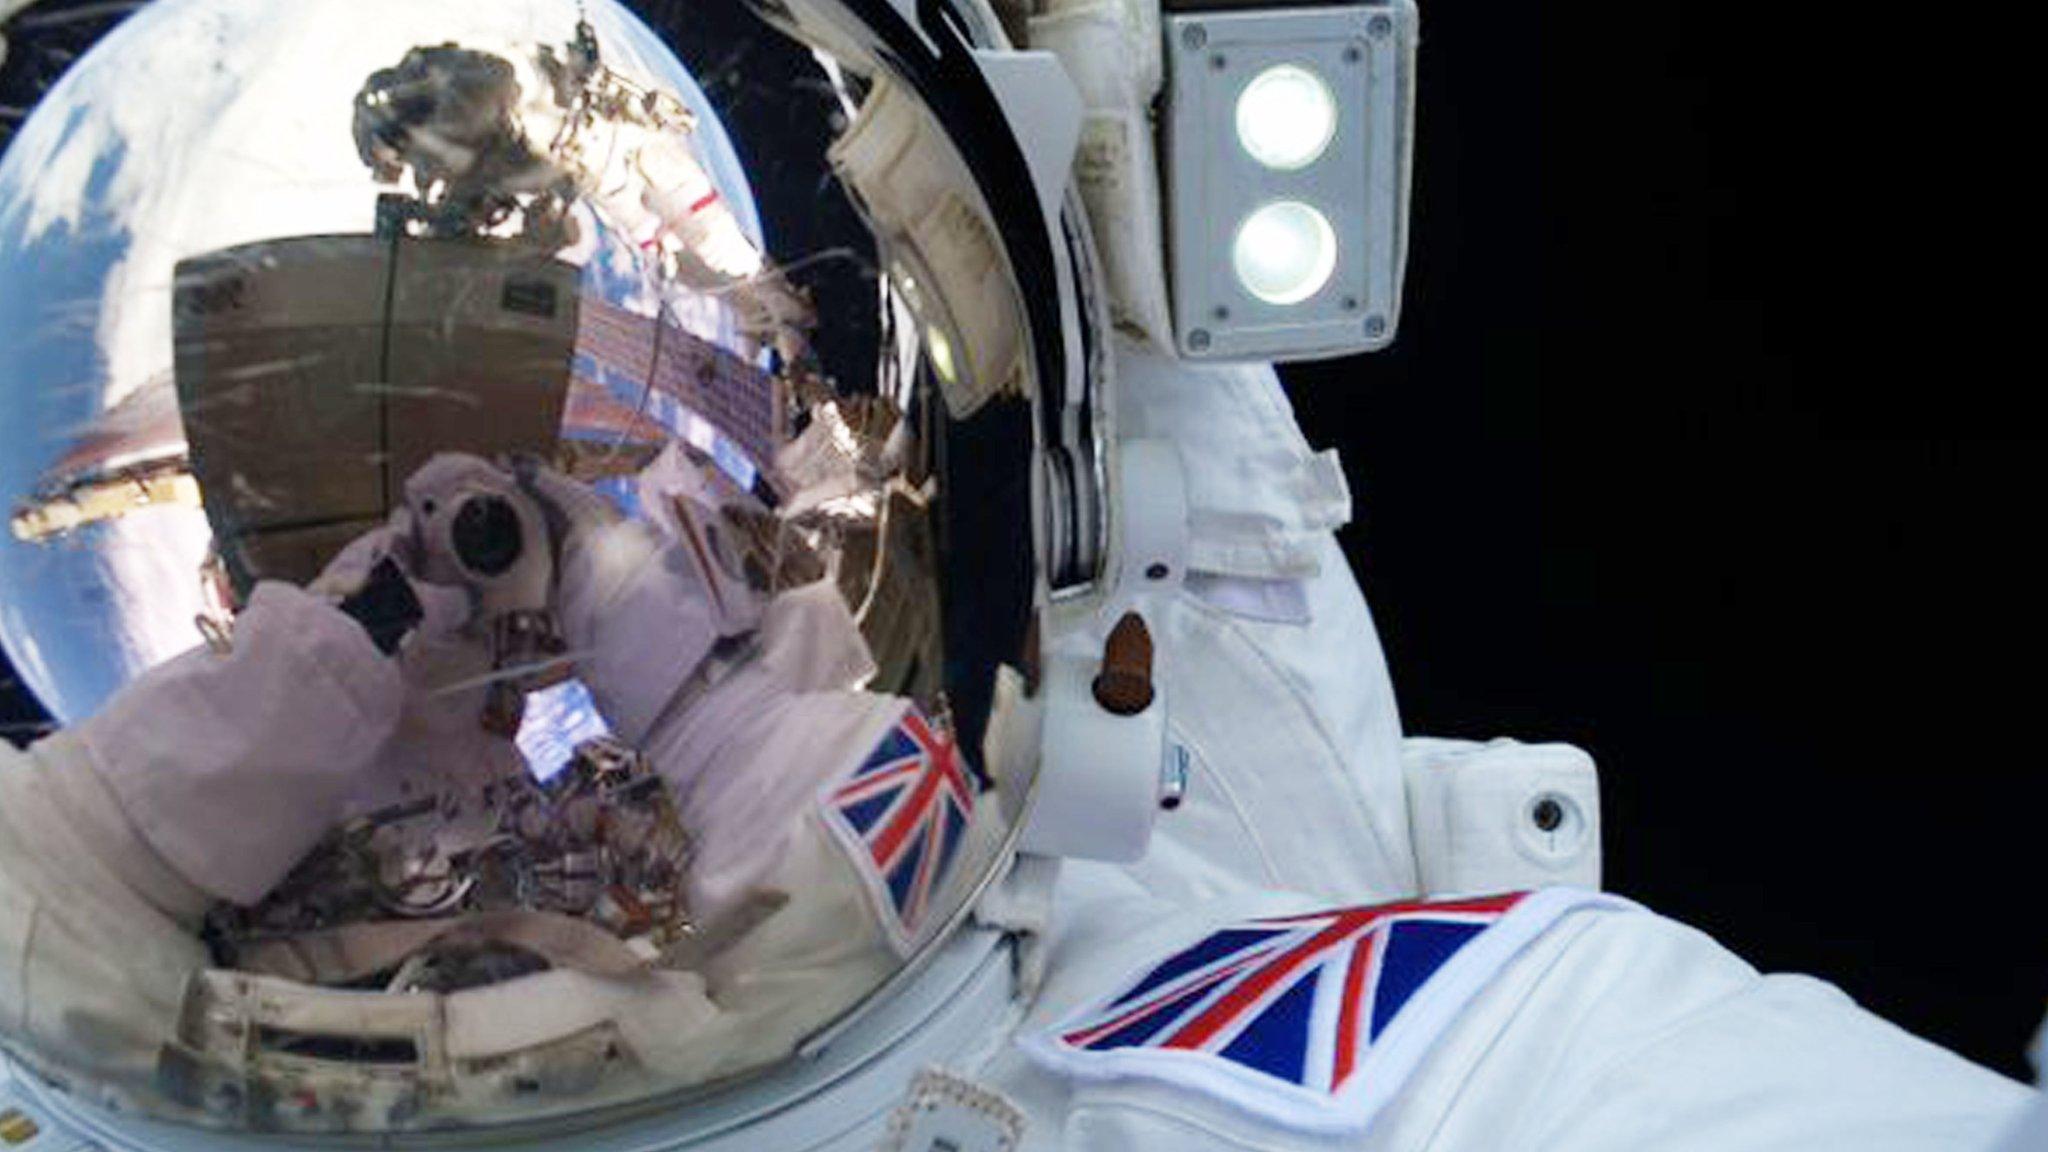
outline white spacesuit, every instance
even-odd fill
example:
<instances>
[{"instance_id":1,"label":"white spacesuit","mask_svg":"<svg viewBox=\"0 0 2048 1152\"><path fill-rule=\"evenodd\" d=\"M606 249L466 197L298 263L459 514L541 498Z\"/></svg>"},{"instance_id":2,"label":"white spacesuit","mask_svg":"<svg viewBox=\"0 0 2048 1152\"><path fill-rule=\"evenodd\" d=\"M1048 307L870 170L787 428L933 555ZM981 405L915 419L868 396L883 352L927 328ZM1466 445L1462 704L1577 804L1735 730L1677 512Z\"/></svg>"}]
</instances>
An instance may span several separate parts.
<instances>
[{"instance_id":1,"label":"white spacesuit","mask_svg":"<svg viewBox=\"0 0 2048 1152\"><path fill-rule=\"evenodd\" d=\"M1332 534L1352 513L1340 467L1308 446L1267 363L1192 363L1236 340L1298 339L1314 355L1390 336L1399 245L1325 302L1342 324L1236 331L1257 293L1209 311L1198 333L1167 315L1157 180L1191 153L1156 164L1144 126L1165 51L1207 52L1201 72L1224 74L1231 13L1163 39L1156 5L1111 3L996 13L976 3L918 25L898 7L821 1L778 8L776 26L836 61L825 73L873 152L826 162L861 198L888 264L878 396L894 422L868 435L814 403L803 436L846 451L829 493L775 490L771 460L733 461L745 414L710 373L657 397L654 349L639 405L578 451L602 406L566 404L558 455L590 466L609 496L523 457L477 460L448 428L408 462L403 495L346 515L355 546L297 536L315 516L263 521L279 494L329 501L340 482L249 466L264 499L207 493L216 547L253 576L320 555L317 580L255 579L230 629L141 675L96 712L21 753L0 746L0 1149L249 1150L339 1132L400 1146L421 1133L508 1148L1018 1152L1029 1149L1988 1149L2019 1122L2030 1093L1873 1017L1822 982L1759 974L1704 936L1599 888L1599 796L1590 757L1567 746L1404 739L1371 617ZM475 723L493 691L570 668L617 743L656 775L688 841L685 932L601 905L569 915L534 894L579 869L622 866L571 852L521 873L512 908L489 905L503 823L476 837L445 796L526 795L525 765L502 730ZM302 888L310 860L353 860L352 822L431 796L436 832L482 864L428 916L289 915L237 953L220 929ZM720 481L826 575L784 581L687 505L705 492L661 487L679 468ZM210 356L240 337L208 310L303 317L321 305L256 259L234 290L178 299ZM1374 83L1412 87L1413 7L1365 3L1329 48L1336 61L1406 61ZM502 330L531 331L556 299L489 268L470 279ZM442 960L496 947L523 966L475 980L423 984L409 957L436 946ZM497 37L457 4L402 38L420 46ZM556 0L505 0L518 37L560 39ZM664 425L661 454L630 457L654 410L692 403L710 417ZM496 357L451 304L439 338L466 360ZM981 630L1033 623L1029 641L987 655L958 615ZM379 486L401 455L387 407L371 464ZM1005 601L999 554L1028 550L1028 589ZM231 383L309 369L263 350ZM631 41L611 3L591 3L592 37ZM1405 162L1372 182L1372 216L1406 189ZM219 371L180 346L181 393ZM1004 460L1029 473L974 487L973 467ZM1003 51L1004 27L1060 54ZM1015 135L978 152L961 125ZM597 343L527 359L598 361ZM623 854L599 810L583 833ZM211 0L166 0L165 11L231 11ZM302 395L364 392L351 374ZM1011 536L968 532L1007 514ZM209 411L185 409L197 444Z\"/></svg>"},{"instance_id":2,"label":"white spacesuit","mask_svg":"<svg viewBox=\"0 0 2048 1152\"><path fill-rule=\"evenodd\" d=\"M939 1017L985 1009L1003 1023L994 1033L924 1022L936 1042L902 1039L933 1069L914 1086L915 1106L809 1135L870 1147L882 1129L1001 1134L1041 1148L1962 1147L1986 1145L2024 1100L2021 1089L1897 1031L1814 980L1760 976L1702 936L1622 901L1551 887L1504 911L1497 901L1444 901L1333 915L1330 901L1383 902L1403 879L1361 884L1318 872L1322 861L1346 865L1347 825L1267 819L1231 799L1259 776L1373 814L1402 793L1380 742L1322 736L1322 731L1365 733L1389 705L1373 644L1345 649L1368 693L1299 696L1302 719L1233 734L1182 721L1175 737L1204 749L1179 825L1166 817L1160 858L1138 868L1072 864L1057 878L1020 868L986 912L1036 926L1024 997L984 978L955 1002L923 1005ZM9 1035L56 1073L90 1067L110 1091L148 1083L192 973L208 962L190 927L209 897L253 901L276 884L369 777L403 710L400 670L329 604L283 585L263 585L240 619L231 654L199 650L142 680L99 717L42 743L0 775ZM607 551L634 557L593 609L564 612L594 694L628 739L647 744L704 848L692 894L714 923L759 890L792 896L767 919L789 930L757 934L704 971L622 991L604 976L556 971L550 1027L570 1036L600 1017L622 1026L648 1059L745 1061L752 1042L774 1045L778 1006L810 1002L822 980L853 998L887 974L885 926L832 832L815 823L789 839L762 835L778 814L820 819L804 802L820 781L774 773L790 791L734 794L735 783L805 759L777 754L777 740L817 738L817 724L846 723L871 746L905 708L884 698L756 683L794 665L771 658L704 691L695 706L665 717L604 678L604 608L660 600L674 635L710 640L701 574L687 563L640 563L665 551L638 525L610 524ZM1383 967L1363 976L1388 997L1407 931L1437 950L1469 929L1491 954L1456 949L1352 1063L1305 1069L1337 1058L1317 1033L1343 1024L1304 1016L1292 1091L1230 1046L1104 1046L1102 1034L1153 1020L1187 1030L1179 999L1125 999L1169 967L1225 974L1274 964L1247 933L1268 932L1303 955L1288 983L1338 1001L1358 942L1376 942ZM1312 644L1267 641L1246 661L1216 661L1178 675L1244 691L1294 691L1286 664L1335 659ZM849 642L830 607L799 591L761 622L766 649ZM1256 751L1279 738L1323 747L1327 776L1267 767ZM1270 377L1233 372L1194 395L1282 405ZM707 748L689 729L731 709L731 698L764 728ZM1335 568L1295 575L1302 597L1357 606L1347 575ZM1244 442L1246 457L1310 465L1290 428ZM1512 747L1487 753L1486 772L1510 779L1545 759ZM641 670L620 682L669 696L684 677ZM1182 593L1188 613L1231 613L1211 594ZM812 1147L766 1143L742 1128L731 1147ZM1209 865L1191 874L1174 866L1208 851ZM450 1033L466 1019L450 998Z\"/></svg>"}]
</instances>

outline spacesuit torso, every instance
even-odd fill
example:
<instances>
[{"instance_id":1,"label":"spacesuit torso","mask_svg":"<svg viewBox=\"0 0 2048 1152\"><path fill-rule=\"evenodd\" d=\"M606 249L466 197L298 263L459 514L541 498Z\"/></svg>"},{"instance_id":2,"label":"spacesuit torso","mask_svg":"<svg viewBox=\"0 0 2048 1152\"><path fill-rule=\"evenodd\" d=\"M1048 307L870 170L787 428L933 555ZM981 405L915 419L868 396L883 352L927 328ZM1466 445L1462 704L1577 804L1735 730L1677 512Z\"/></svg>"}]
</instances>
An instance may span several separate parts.
<instances>
[{"instance_id":1,"label":"spacesuit torso","mask_svg":"<svg viewBox=\"0 0 2048 1152\"><path fill-rule=\"evenodd\" d=\"M949 1067L1021 1107L1025 1148L1933 1148L1989 1146L2027 1098L2026 1091L1865 1013L1830 985L1803 977L1763 976L1701 934L1630 903L1589 895L1598 886L1597 793L1585 755L1565 746L1400 739L1392 692L1367 609L1331 535L1351 514L1334 460L1311 454L1270 371L1176 369L1138 359L1123 375L1122 432L1170 439L1203 467L1190 489L1191 574L1161 626L1163 675L1176 691L1172 738L1197 750L1186 803L1162 817L1147 859L1130 868L1066 864L1056 889L1044 988L1015 1028L1020 1041ZM1438 993L1469 993L1455 1014L1396 1014L1368 1051L1416 1052L1411 1060L1358 1067L1350 1096L1330 1091L1333 1005L1378 1003L1371 988L1346 991L1324 976L1297 1034L1282 992L1234 1009L1229 1027L1274 1030L1264 1050L1195 1037L1202 1013L1161 995L1128 997L1149 976L1193 962L1228 971L1227 947L1251 948L1254 965L1273 961L1229 934L1263 918L1428 897L1534 889L1557 904L1532 924L1523 906L1471 939L1528 932L1497 965L1422 959ZM1573 808L1580 836L1531 835L1532 797ZM1311 1105L1243 1078L1216 1077L1257 1065L1328 1094ZM1401 988L1396 964L1374 973L1380 1001Z\"/></svg>"}]
</instances>

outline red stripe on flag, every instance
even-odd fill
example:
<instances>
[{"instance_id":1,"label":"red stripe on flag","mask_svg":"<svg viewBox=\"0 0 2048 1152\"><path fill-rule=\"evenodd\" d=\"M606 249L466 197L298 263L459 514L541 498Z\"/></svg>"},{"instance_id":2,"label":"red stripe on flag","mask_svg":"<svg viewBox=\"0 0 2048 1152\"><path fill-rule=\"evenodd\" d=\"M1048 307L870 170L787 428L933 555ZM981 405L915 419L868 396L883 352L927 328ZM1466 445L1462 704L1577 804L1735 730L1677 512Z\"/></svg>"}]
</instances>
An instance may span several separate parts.
<instances>
[{"instance_id":1,"label":"red stripe on flag","mask_svg":"<svg viewBox=\"0 0 2048 1152\"><path fill-rule=\"evenodd\" d=\"M971 810L973 803L973 791L961 766L957 746L948 735L935 731L916 710L912 709L904 716L903 727L918 745L928 751L931 761L962 808Z\"/></svg>"},{"instance_id":2,"label":"red stripe on flag","mask_svg":"<svg viewBox=\"0 0 2048 1152\"><path fill-rule=\"evenodd\" d=\"M1333 946L1373 926L1379 918L1377 913L1350 912L1339 915L1333 924L1291 949L1265 968L1244 981L1160 1046L1167 1048L1192 1049L1202 1046L1265 994Z\"/></svg>"},{"instance_id":3,"label":"red stripe on flag","mask_svg":"<svg viewBox=\"0 0 2048 1152\"><path fill-rule=\"evenodd\" d=\"M929 809L932 799L940 784L940 775L935 772L926 772L918 781L909 800L899 807L889 826L874 843L874 854L877 861L892 861L902 844L915 830L917 825Z\"/></svg>"},{"instance_id":4,"label":"red stripe on flag","mask_svg":"<svg viewBox=\"0 0 2048 1152\"><path fill-rule=\"evenodd\" d=\"M1359 1025L1362 1014L1364 981L1375 950L1375 936L1367 935L1354 949L1344 980L1343 999L1337 1028L1335 1061L1330 1090L1334 1092L1342 1087L1353 1071L1359 1050Z\"/></svg>"},{"instance_id":5,"label":"red stripe on flag","mask_svg":"<svg viewBox=\"0 0 2048 1152\"><path fill-rule=\"evenodd\" d=\"M1246 968L1263 960L1272 949L1268 948L1247 955L1221 969L1213 971L1190 983L1169 986L1170 990L1162 990L1105 1023L1061 1036L1064 1042L1077 1047L1084 1047L1167 1005L1189 999L1234 976Z\"/></svg>"},{"instance_id":6,"label":"red stripe on flag","mask_svg":"<svg viewBox=\"0 0 2048 1152\"><path fill-rule=\"evenodd\" d=\"M922 761L911 757L892 767L873 772L865 776L858 777L841 786L835 794L835 801L844 803L865 797L895 783L899 778L915 773L923 768Z\"/></svg>"}]
</instances>

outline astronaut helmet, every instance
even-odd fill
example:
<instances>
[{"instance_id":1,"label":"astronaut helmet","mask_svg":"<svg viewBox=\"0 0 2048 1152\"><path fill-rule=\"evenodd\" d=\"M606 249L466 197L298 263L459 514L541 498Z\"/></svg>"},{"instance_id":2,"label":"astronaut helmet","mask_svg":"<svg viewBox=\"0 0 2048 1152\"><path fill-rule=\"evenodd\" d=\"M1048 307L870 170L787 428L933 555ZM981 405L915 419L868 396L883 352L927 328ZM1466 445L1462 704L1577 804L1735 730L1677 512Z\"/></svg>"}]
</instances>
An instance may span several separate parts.
<instances>
[{"instance_id":1,"label":"astronaut helmet","mask_svg":"<svg viewBox=\"0 0 2048 1152\"><path fill-rule=\"evenodd\" d=\"M1065 159L1045 164L991 87L1006 38L995 12L974 0L899 5L887 0L156 0L108 34L43 96L0 157L0 643L55 720L90 732L103 759L233 721L233 700L201 719L148 690L312 637L265 619L336 608L361 627L336 658L395 666L403 696L375 730L300 733L375 762L347 784L191 798L171 771L118 795L157 858L208 899L193 929L211 964L191 974L168 1032L117 1076L0 1033L17 1066L101 1104L187 1126L331 1135L536 1125L712 1093L784 1066L930 960L1015 856L1039 766L1040 616L1097 572L1105 536L1098 434L1106 334L1087 229L1069 203ZM266 871L239 857L261 826L316 830ZM132 812L144 792L167 814Z\"/></svg>"}]
</instances>

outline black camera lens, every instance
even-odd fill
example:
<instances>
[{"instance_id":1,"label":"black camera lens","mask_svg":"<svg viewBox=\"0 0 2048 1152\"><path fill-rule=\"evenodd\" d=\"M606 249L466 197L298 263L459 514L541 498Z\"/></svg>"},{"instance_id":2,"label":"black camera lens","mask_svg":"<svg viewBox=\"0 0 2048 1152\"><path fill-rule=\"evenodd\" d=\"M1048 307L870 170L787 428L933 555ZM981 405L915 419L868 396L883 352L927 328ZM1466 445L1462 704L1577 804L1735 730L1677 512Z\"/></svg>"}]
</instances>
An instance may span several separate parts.
<instances>
[{"instance_id":1,"label":"black camera lens","mask_svg":"<svg viewBox=\"0 0 2048 1152\"><path fill-rule=\"evenodd\" d=\"M501 576L518 561L523 553L523 540L520 520L516 511L505 498L495 496L470 497L457 512L452 527L452 541L458 560L470 571L486 577Z\"/></svg>"}]
</instances>

